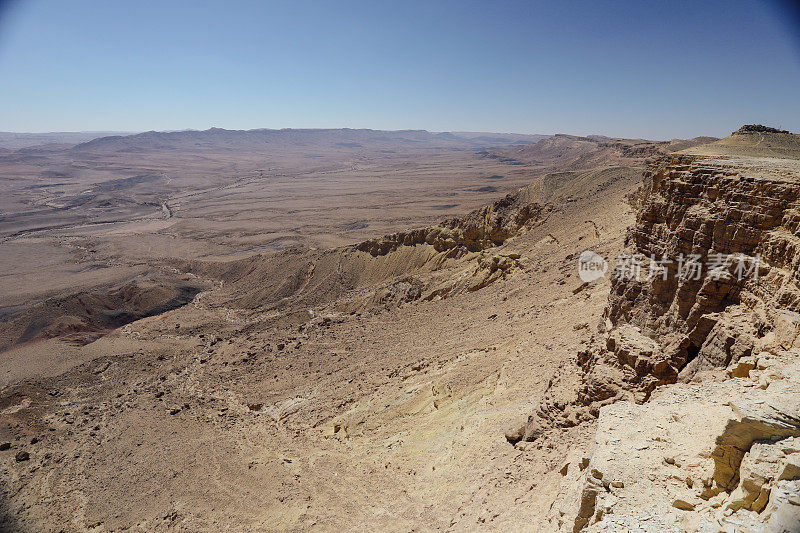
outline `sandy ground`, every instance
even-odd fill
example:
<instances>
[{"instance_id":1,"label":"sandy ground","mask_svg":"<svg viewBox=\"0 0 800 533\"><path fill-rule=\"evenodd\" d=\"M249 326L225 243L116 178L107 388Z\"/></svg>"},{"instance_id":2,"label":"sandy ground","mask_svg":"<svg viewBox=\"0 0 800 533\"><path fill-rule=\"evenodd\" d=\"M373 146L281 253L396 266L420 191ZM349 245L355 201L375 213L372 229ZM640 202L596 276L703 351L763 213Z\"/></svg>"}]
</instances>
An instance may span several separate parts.
<instances>
[{"instance_id":1,"label":"sandy ground","mask_svg":"<svg viewBox=\"0 0 800 533\"><path fill-rule=\"evenodd\" d=\"M637 171L564 177L547 193L552 209L542 221L487 253L519 255L520 266L486 287L440 299L376 303L346 313L340 298L320 299L315 306L235 306L241 286L224 279L183 271L185 259L221 262L292 243L328 248L432 221L491 201L517 186L534 182L533 193L541 195L542 181L536 167L506 163L465 151L356 163L352 168L283 176L253 176L200 190L171 192L165 202L119 222L7 231L2 258L20 274L3 278L0 302L9 310L76 288L106 285L138 275L168 272L206 284L191 304L119 327L84 346L57 338L35 340L1 353L0 440L11 448L0 452L4 526L9 531L201 531L548 530L544 517L561 486L559 468L567 454L583 454L592 443L592 426L554 430L531 445L511 445L504 430L532 411L548 388L572 384L575 353L589 341L607 300L608 284L603 279L585 287L577 277L576 256L588 248L610 258L618 254L633 211L624 198L637 188ZM380 281L386 285L412 276L459 280L475 259L471 256L444 260ZM30 453L29 460L14 460L21 450Z\"/></svg>"}]
</instances>

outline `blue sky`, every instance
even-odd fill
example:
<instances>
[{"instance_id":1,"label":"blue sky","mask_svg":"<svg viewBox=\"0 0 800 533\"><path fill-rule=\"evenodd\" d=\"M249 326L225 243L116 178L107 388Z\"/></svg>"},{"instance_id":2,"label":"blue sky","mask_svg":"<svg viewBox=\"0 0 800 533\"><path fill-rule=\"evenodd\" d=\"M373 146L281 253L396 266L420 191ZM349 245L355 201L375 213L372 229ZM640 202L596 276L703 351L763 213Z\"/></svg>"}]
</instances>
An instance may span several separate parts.
<instances>
[{"instance_id":1,"label":"blue sky","mask_svg":"<svg viewBox=\"0 0 800 533\"><path fill-rule=\"evenodd\" d=\"M653 138L725 135L743 123L758 122L800 131L800 29L783 4L733 1L528 2L382 1L141 1L27 0L3 4L0 24L0 131L147 130L225 128L339 127L589 134Z\"/></svg>"}]
</instances>

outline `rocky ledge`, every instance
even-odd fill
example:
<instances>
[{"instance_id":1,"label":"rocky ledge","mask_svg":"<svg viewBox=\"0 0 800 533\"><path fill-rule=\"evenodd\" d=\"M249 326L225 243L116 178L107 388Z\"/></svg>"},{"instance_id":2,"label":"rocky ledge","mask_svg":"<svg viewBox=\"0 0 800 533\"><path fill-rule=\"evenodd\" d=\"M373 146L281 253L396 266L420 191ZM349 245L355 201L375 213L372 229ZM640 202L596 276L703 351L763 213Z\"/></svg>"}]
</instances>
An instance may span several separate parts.
<instances>
[{"instance_id":1,"label":"rocky ledge","mask_svg":"<svg viewBox=\"0 0 800 533\"><path fill-rule=\"evenodd\" d=\"M436 225L392 234L362 242L354 247L358 250L367 252L374 256L381 256L392 252L403 246L413 246L423 244L431 245L438 252L457 250L475 252L503 244L508 239L514 236L526 226L542 219L551 210L551 206L543 206L530 200L530 193L526 187L513 194L510 194L494 203L475 210L464 216L449 218Z\"/></svg>"},{"instance_id":2,"label":"rocky ledge","mask_svg":"<svg viewBox=\"0 0 800 533\"><path fill-rule=\"evenodd\" d=\"M640 272L619 272L614 278L605 315L591 346L578 355L582 384L571 402L545 400L525 426L524 440L534 440L554 426L568 426L597 419L596 446L592 455L571 460L561 468L565 486L551 516L553 528L568 531L800 531L800 220L800 174L795 161L676 155L647 169L637 219L626 239L626 255L644 265Z\"/></svg>"},{"instance_id":3,"label":"rocky ledge","mask_svg":"<svg viewBox=\"0 0 800 533\"><path fill-rule=\"evenodd\" d=\"M786 134L791 133L788 131L766 126L758 124L751 124L742 126L739 130L732 133L733 135L740 134L763 133L782 133Z\"/></svg>"}]
</instances>

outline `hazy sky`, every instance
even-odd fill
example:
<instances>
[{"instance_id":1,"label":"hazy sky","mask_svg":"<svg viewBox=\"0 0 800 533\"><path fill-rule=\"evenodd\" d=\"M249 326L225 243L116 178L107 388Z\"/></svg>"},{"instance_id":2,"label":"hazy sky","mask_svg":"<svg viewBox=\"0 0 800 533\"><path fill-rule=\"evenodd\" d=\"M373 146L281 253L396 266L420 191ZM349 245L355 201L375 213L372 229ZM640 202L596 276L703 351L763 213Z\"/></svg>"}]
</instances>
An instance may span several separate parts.
<instances>
[{"instance_id":1,"label":"hazy sky","mask_svg":"<svg viewBox=\"0 0 800 533\"><path fill-rule=\"evenodd\" d=\"M338 127L589 134L655 138L727 134L743 123L760 122L800 132L800 28L781 4L734 1L551 1L477 2L457 1L203 1L27 0L5 4L0 16L0 131L145 130L227 128Z\"/></svg>"}]
</instances>

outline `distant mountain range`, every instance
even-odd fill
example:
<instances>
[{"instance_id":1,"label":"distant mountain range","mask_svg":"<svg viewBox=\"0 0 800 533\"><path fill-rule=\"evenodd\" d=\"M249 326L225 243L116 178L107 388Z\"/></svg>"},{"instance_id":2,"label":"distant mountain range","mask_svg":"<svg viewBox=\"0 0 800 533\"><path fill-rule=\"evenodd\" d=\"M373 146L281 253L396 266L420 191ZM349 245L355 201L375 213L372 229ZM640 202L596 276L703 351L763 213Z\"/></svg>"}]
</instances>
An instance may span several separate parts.
<instances>
[{"instance_id":1,"label":"distant mountain range","mask_svg":"<svg viewBox=\"0 0 800 533\"><path fill-rule=\"evenodd\" d=\"M84 132L57 132L35 133L0 132L0 149L13 150L24 148L51 144L64 145L72 145L88 141L95 138L113 135L129 135L133 132L97 131L88 131Z\"/></svg>"},{"instance_id":2,"label":"distant mountain range","mask_svg":"<svg viewBox=\"0 0 800 533\"><path fill-rule=\"evenodd\" d=\"M11 151L28 148L62 150L72 148L79 151L107 151L136 152L156 150L190 150L194 151L212 148L243 149L258 149L270 144L272 148L283 143L296 146L307 145L327 145L345 148L359 148L362 143L373 145L377 143L421 143L439 147L452 146L501 148L531 144L549 136L543 135L479 132L430 132L423 130L408 130L388 131L365 129L272 129L230 130L218 128L211 128L207 130L149 131L140 133L108 131L33 133L0 132L0 150Z\"/></svg>"},{"instance_id":3,"label":"distant mountain range","mask_svg":"<svg viewBox=\"0 0 800 533\"><path fill-rule=\"evenodd\" d=\"M266 149L273 150L280 147L317 146L335 148L355 149L364 147L377 148L384 145L388 148L395 148L399 145L444 148L466 148L495 147L499 148L526 145L546 137L542 135L533 135L432 132L424 130L408 130L388 131L365 129L279 129L229 130L217 128L200 131L158 132L150 131L134 135L101 137L76 145L73 150L83 152L135 152L159 150L202 151L213 149L260 151Z\"/></svg>"}]
</instances>

